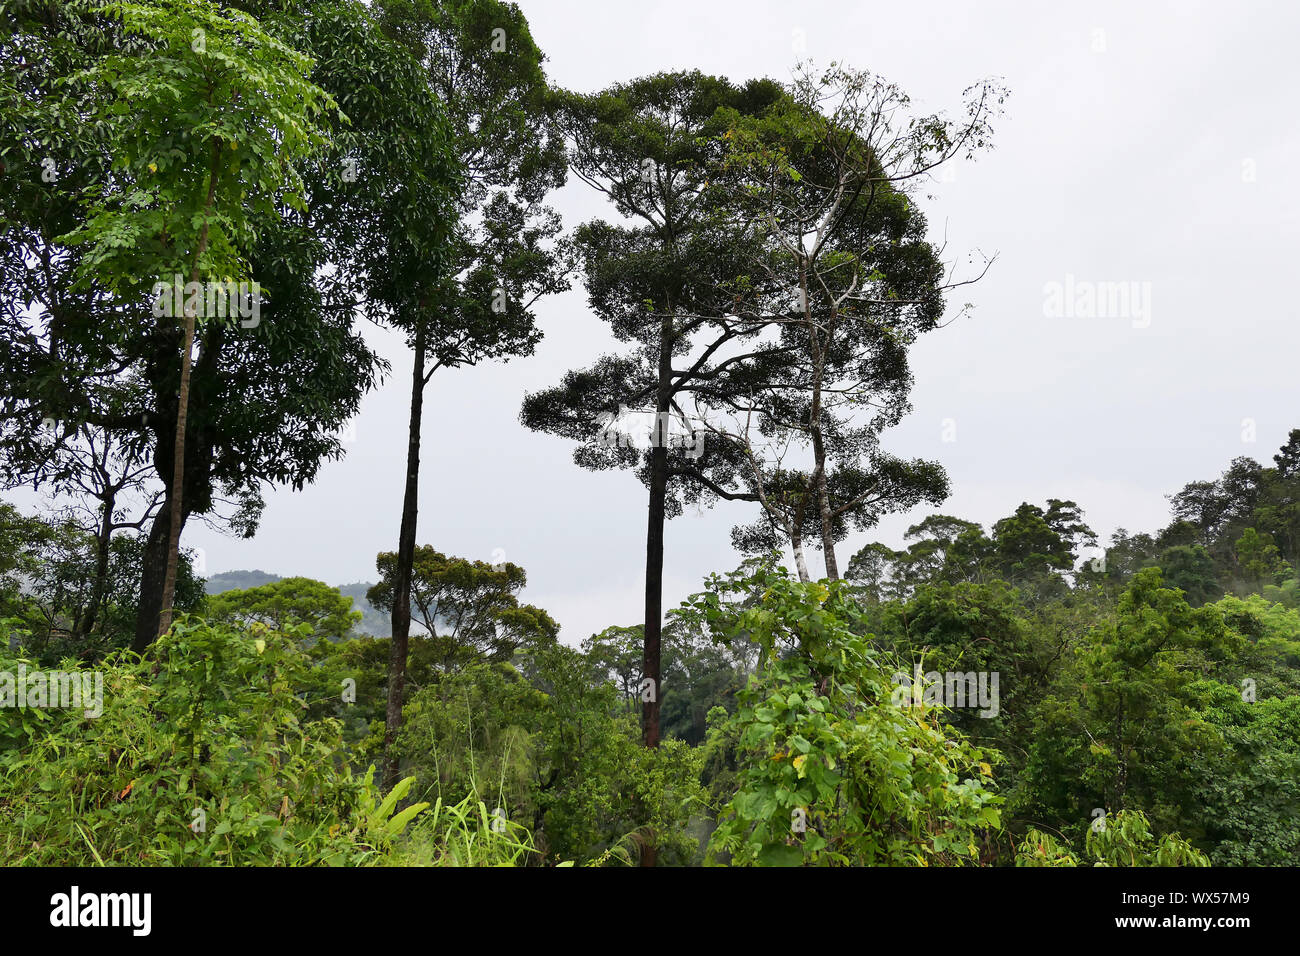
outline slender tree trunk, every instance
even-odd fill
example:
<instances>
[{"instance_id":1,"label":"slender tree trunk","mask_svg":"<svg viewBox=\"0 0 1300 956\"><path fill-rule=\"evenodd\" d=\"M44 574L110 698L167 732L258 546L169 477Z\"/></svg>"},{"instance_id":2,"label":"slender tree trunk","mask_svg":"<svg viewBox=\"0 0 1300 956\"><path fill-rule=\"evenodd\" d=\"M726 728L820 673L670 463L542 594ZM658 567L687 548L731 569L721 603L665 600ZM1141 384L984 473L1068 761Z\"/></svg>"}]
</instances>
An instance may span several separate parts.
<instances>
[{"instance_id":1,"label":"slender tree trunk","mask_svg":"<svg viewBox=\"0 0 1300 956\"><path fill-rule=\"evenodd\" d=\"M169 630L174 614L173 604L177 571L183 504L185 440L191 367L191 356L195 327L195 316L187 308L182 353L182 362L174 454L167 554L163 583L162 604L156 636L160 637ZM192 281L197 281L197 266L192 274Z\"/></svg>"},{"instance_id":2,"label":"slender tree trunk","mask_svg":"<svg viewBox=\"0 0 1300 956\"><path fill-rule=\"evenodd\" d=\"M161 636L169 630L174 614L173 606L181 530L183 525L183 500L188 402L196 319L193 308L186 306L185 313L181 371L177 409L168 545L157 636ZM215 198L222 141L214 138L211 145L211 157L207 193L202 214L203 219L191 269L190 282L197 282L200 275L200 262L208 244L209 218Z\"/></svg>"},{"instance_id":3,"label":"slender tree trunk","mask_svg":"<svg viewBox=\"0 0 1300 956\"><path fill-rule=\"evenodd\" d=\"M814 481L822 545L824 553L826 573L827 578L834 580L839 578L833 531L833 523L827 487L825 460L826 457L819 424L813 426L812 433L815 463Z\"/></svg>"},{"instance_id":4,"label":"slender tree trunk","mask_svg":"<svg viewBox=\"0 0 1300 956\"><path fill-rule=\"evenodd\" d=\"M812 489L816 500L827 578L839 579L832 527L832 518L826 480L826 454L821 428L822 402L822 387L825 359L817 325L813 320L808 284L807 266L801 262L799 275L803 316L808 331L810 355L813 363L812 396L808 424L813 448L815 468L812 478Z\"/></svg>"},{"instance_id":5,"label":"slender tree trunk","mask_svg":"<svg viewBox=\"0 0 1300 956\"><path fill-rule=\"evenodd\" d=\"M411 618L410 599L412 573L417 530L421 428L425 370L426 332L422 322L417 325L414 337L414 361L411 396L407 464L402 516L394 574L393 600L385 742L385 785L390 788L396 784L400 768L395 746L396 737L401 725Z\"/></svg>"},{"instance_id":6,"label":"slender tree trunk","mask_svg":"<svg viewBox=\"0 0 1300 956\"><path fill-rule=\"evenodd\" d=\"M803 548L803 534L801 528L796 528L791 536L791 545L800 582L806 583L810 580Z\"/></svg>"},{"instance_id":7,"label":"slender tree trunk","mask_svg":"<svg viewBox=\"0 0 1300 956\"><path fill-rule=\"evenodd\" d=\"M135 633L131 647L134 652L142 654L157 637L159 620L163 604L163 583L167 560L167 543L170 538L169 524L171 519L171 510L164 506L152 521L142 557L141 579Z\"/></svg>"},{"instance_id":8,"label":"slender tree trunk","mask_svg":"<svg viewBox=\"0 0 1300 956\"><path fill-rule=\"evenodd\" d=\"M650 680L649 693L643 687L642 698L643 743L647 747L658 747L660 737L661 663L662 592L666 492L668 479L668 452L667 417L671 394L671 345L672 327L671 310L667 310L661 322L659 369L655 420L650 454L651 476L648 508L644 627L643 680Z\"/></svg>"},{"instance_id":9,"label":"slender tree trunk","mask_svg":"<svg viewBox=\"0 0 1300 956\"><path fill-rule=\"evenodd\" d=\"M115 495L111 493L105 497L102 507L102 515L96 538L95 574L88 617L78 637L85 637L93 631L95 623L100 617L106 597L111 538L113 527L113 513L115 506Z\"/></svg>"},{"instance_id":10,"label":"slender tree trunk","mask_svg":"<svg viewBox=\"0 0 1300 956\"><path fill-rule=\"evenodd\" d=\"M810 579L803 550L802 535L796 537L792 543L794 552L796 567L800 582L804 583L808 583Z\"/></svg>"},{"instance_id":11,"label":"slender tree trunk","mask_svg":"<svg viewBox=\"0 0 1300 956\"><path fill-rule=\"evenodd\" d=\"M651 682L648 688L642 687L642 708L643 742L646 747L658 747L659 737L662 602L662 583L667 472L667 448L656 445L651 451L651 478L648 513L643 664L643 679Z\"/></svg>"},{"instance_id":12,"label":"slender tree trunk","mask_svg":"<svg viewBox=\"0 0 1300 956\"><path fill-rule=\"evenodd\" d=\"M670 406L672 378L671 366L673 326L672 311L669 307L661 320L658 383L652 447L647 532L647 558L646 562L643 669L643 680L650 680L649 686L642 691L643 745L649 748L657 748L660 740L662 593L666 493L668 480L668 451L667 416ZM640 864L652 868L658 857L653 833L642 849Z\"/></svg>"}]
</instances>

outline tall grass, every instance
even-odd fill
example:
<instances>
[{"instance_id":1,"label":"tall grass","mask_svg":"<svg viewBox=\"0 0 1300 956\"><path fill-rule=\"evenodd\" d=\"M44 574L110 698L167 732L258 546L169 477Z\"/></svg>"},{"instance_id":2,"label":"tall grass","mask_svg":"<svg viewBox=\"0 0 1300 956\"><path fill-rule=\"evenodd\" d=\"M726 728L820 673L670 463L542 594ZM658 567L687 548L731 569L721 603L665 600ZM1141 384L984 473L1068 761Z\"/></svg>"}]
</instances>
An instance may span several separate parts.
<instances>
[{"instance_id":1,"label":"tall grass","mask_svg":"<svg viewBox=\"0 0 1300 956\"><path fill-rule=\"evenodd\" d=\"M457 803L449 804L438 798L430 808L419 816L400 846L388 860L392 866L525 866L539 858L531 833L524 825L510 820L502 813L490 812L476 790Z\"/></svg>"}]
</instances>

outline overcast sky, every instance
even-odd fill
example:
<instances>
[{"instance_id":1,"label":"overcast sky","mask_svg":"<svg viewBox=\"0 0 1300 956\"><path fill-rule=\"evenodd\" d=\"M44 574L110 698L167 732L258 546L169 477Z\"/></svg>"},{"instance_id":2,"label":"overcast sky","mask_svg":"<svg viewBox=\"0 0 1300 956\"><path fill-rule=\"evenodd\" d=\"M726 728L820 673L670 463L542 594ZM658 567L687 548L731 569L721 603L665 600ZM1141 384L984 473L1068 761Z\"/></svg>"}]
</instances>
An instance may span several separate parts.
<instances>
[{"instance_id":1,"label":"overcast sky","mask_svg":"<svg viewBox=\"0 0 1300 956\"><path fill-rule=\"evenodd\" d=\"M937 459L947 467L954 493L940 511L989 524L1025 501L1074 498L1103 538L1117 527L1151 531L1167 521L1167 495L1191 479L1216 477L1233 457L1246 453L1266 463L1300 419L1294 374L1300 343L1292 282L1300 223L1296 106L1300 4L950 3L777 2L700 0L643 3L524 0L521 4L555 83L584 92L661 70L695 68L741 81L760 75L786 80L800 52L822 66L833 59L876 72L906 90L921 110L958 109L962 89L984 76L1002 76L1012 92L991 153L935 185L925 209L937 239L946 231L950 250L996 252L999 259L982 283L958 291L953 304L973 303L973 315L922 340L913 352L914 412L884 439L886 451ZM529 359L435 375L426 399L419 540L450 554L519 563L529 574L525 600L550 611L570 644L610 625L641 620L646 491L628 472L585 472L571 462L572 442L526 431L516 420L523 396L617 346L589 310L581 287L538 307L545 340ZM273 491L256 539L231 540L192 522L182 544L203 549L208 574L242 568L311 576L333 584L375 579L375 554L396 547L402 494L410 367L400 338L375 332L374 344L393 364L393 375L365 400L346 459L329 465L305 492ZM728 529L756 515L752 505L734 503L671 521L666 540L665 607L697 589L706 573L736 566ZM1128 283L1137 294L1124 315L1092 315L1072 297L1102 282ZM553 199L569 226L610 211L585 186L574 182ZM905 528L930 512L918 509L840 546L840 563L873 538L899 547ZM1071 303L1052 300L1070 282Z\"/></svg>"}]
</instances>

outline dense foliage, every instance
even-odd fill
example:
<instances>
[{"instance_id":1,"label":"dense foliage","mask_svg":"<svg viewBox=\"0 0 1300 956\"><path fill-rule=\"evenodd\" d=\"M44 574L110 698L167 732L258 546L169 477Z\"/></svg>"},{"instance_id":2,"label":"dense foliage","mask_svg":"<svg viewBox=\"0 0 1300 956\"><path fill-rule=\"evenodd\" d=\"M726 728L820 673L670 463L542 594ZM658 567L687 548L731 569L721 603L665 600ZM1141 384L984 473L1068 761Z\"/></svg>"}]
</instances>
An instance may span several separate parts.
<instances>
[{"instance_id":1,"label":"dense foliage","mask_svg":"<svg viewBox=\"0 0 1300 956\"><path fill-rule=\"evenodd\" d=\"M502 0L277 2L0 0L0 488L44 495L40 514L0 501L0 865L360 865L1105 866L1300 865L1300 428L1266 467L1246 457L1171 496L1171 523L1152 534L1119 530L1103 547L1076 501L1025 502L989 526L936 512L909 528L901 549L873 541L841 565L834 549L887 513L944 501L949 483L941 463L890 456L882 437L910 408L909 346L941 326L952 287L913 183L943 162L985 151L1005 92L991 81L970 87L964 122L915 115L898 87L842 65L783 84L666 71L586 95L552 88L523 14ZM630 469L648 486L644 617L567 641L549 612L525 602L526 570L417 543L424 389L433 373L531 353L540 337L533 306L581 268L592 309L626 347L525 398L521 424L575 442L579 466ZM252 537L270 484L300 488L342 450L339 433L386 368L357 328L363 317L398 329L412 349L410 421L399 538L375 559L379 582L335 588L314 579L236 571L205 582L202 556L179 548L182 527L194 517ZM744 562L664 614L665 524L687 504L747 508L732 536ZM159 276L215 285L251 280L254 321L156 309ZM592 219L569 236L544 199L571 173L604 195L620 222ZM826 576L818 581L805 552L820 549ZM630 434L637 414L654 420L648 434Z\"/></svg>"},{"instance_id":2,"label":"dense foliage","mask_svg":"<svg viewBox=\"0 0 1300 956\"><path fill-rule=\"evenodd\" d=\"M0 803L17 826L6 831L4 858L16 862L508 863L515 865L631 863L650 839L661 863L757 865L1293 865L1300 861L1300 828L1293 814L1300 771L1300 610L1243 590L1197 606L1154 565L1106 574L1099 559L1076 567L1067 536L1041 532L1011 560L1000 558L1050 513L1067 514L1075 536L1089 536L1078 506L1055 501L1045 510L1025 505L988 535L973 523L931 519L915 534L930 569L883 597L878 577L802 583L772 558L752 559L673 611L665 631L664 742L654 750L640 746L640 632L613 626L575 649L547 640L492 646L472 627L412 639L399 750L406 791L386 809L429 805L401 835L369 822L380 800L365 770L383 755L387 641L349 633L349 599L321 583L295 578L200 599L147 660L99 643L61 660L34 620L65 621L80 608L78 591L65 591L60 606L44 585L60 565L46 554L52 527L7 507L6 532L15 545L7 570L4 673L46 669L103 674L103 714L13 705L8 687ZM496 614L512 574L424 549L432 573L454 572L443 615L430 591L419 598L432 623L470 608ZM943 674L998 674L996 700L956 702L943 696ZM969 573L971 552L1006 575ZM188 830L200 809L208 831Z\"/></svg>"}]
</instances>

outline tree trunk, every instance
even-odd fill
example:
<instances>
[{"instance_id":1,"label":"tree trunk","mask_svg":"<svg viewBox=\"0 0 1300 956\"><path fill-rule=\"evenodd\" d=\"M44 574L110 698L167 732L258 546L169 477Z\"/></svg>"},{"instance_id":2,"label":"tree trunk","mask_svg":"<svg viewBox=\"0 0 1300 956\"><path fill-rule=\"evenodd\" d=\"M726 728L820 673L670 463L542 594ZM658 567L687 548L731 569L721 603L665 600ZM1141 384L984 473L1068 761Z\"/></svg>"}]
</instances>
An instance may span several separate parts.
<instances>
[{"instance_id":1,"label":"tree trunk","mask_svg":"<svg viewBox=\"0 0 1300 956\"><path fill-rule=\"evenodd\" d=\"M173 606L181 530L183 525L183 503L187 416L193 345L195 333L196 317L193 310L186 304L184 322L184 333L181 357L181 374L178 397L170 509L169 536L157 636L161 636L169 630L174 614ZM214 205L222 143L220 139L213 138L211 145L211 157L207 191L202 214L203 220L194 254L190 282L198 282L202 257L208 244L209 228L208 217Z\"/></svg>"},{"instance_id":2,"label":"tree trunk","mask_svg":"<svg viewBox=\"0 0 1300 956\"><path fill-rule=\"evenodd\" d=\"M134 652L142 654L158 635L158 624L163 604L163 584L167 559L167 543L170 539L171 510L164 505L152 521L142 557L141 578L136 624L136 631L131 647Z\"/></svg>"},{"instance_id":3,"label":"tree trunk","mask_svg":"<svg viewBox=\"0 0 1300 956\"><path fill-rule=\"evenodd\" d=\"M651 449L651 480L648 512L643 665L643 679L651 682L648 688L642 683L642 702L643 743L647 747L658 747L659 737L662 601L662 585L667 467L667 448L657 446Z\"/></svg>"},{"instance_id":4,"label":"tree trunk","mask_svg":"<svg viewBox=\"0 0 1300 956\"><path fill-rule=\"evenodd\" d=\"M187 307L182 352L181 378L179 390L170 505L169 534L165 569L162 590L161 610L156 637L160 637L170 629L174 613L173 607L182 520L184 477L185 440L191 367L191 357L195 328L195 317ZM197 266L190 280L197 281Z\"/></svg>"},{"instance_id":5,"label":"tree trunk","mask_svg":"<svg viewBox=\"0 0 1300 956\"><path fill-rule=\"evenodd\" d=\"M801 530L796 530L791 537L791 545L800 582L805 583L809 582L809 575L803 549L803 536Z\"/></svg>"},{"instance_id":6,"label":"tree trunk","mask_svg":"<svg viewBox=\"0 0 1300 956\"><path fill-rule=\"evenodd\" d=\"M75 637L84 638L93 632L95 624L101 616L106 599L109 559L116 495L110 492L103 500L100 524L96 536L95 573L89 611L80 633Z\"/></svg>"},{"instance_id":7,"label":"tree trunk","mask_svg":"<svg viewBox=\"0 0 1300 956\"><path fill-rule=\"evenodd\" d=\"M812 430L813 446L815 461L814 481L821 537L825 561L826 575L828 579L835 580L839 578L833 531L833 523L827 487L825 464L825 451L819 425L815 425Z\"/></svg>"},{"instance_id":8,"label":"tree trunk","mask_svg":"<svg viewBox=\"0 0 1300 956\"><path fill-rule=\"evenodd\" d=\"M642 688L643 745L649 748L657 748L660 740L662 595L664 546L665 506L668 478L668 413L670 405L672 380L671 364L673 327L672 310L668 309L661 320L657 397L650 461L651 468L648 512L644 626L643 681L650 680L649 688ZM655 867L657 852L653 835L643 844L640 862L642 866Z\"/></svg>"},{"instance_id":9,"label":"tree trunk","mask_svg":"<svg viewBox=\"0 0 1300 956\"><path fill-rule=\"evenodd\" d=\"M807 263L801 263L799 280L803 318L808 330L810 353L813 364L812 392L808 426L812 442L815 466L812 478L812 490L816 497L821 537L824 554L827 578L834 580L839 578L832 529L832 518L826 482L826 453L821 430L822 402L822 387L825 358L817 326L813 319L808 289Z\"/></svg>"},{"instance_id":10,"label":"tree trunk","mask_svg":"<svg viewBox=\"0 0 1300 956\"><path fill-rule=\"evenodd\" d=\"M426 330L421 322L416 328L414 339L414 361L411 396L407 464L402 516L394 575L389 672L385 740L385 786L390 788L397 783L400 762L395 749L395 740L401 725L411 618L410 599L412 573L417 529L421 427L425 368Z\"/></svg>"}]
</instances>

